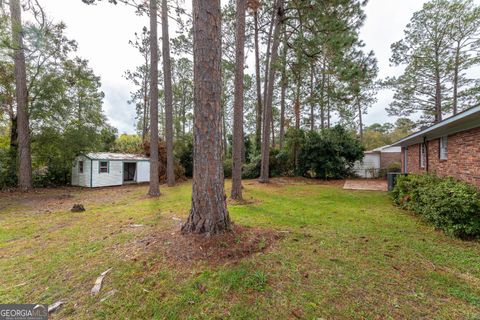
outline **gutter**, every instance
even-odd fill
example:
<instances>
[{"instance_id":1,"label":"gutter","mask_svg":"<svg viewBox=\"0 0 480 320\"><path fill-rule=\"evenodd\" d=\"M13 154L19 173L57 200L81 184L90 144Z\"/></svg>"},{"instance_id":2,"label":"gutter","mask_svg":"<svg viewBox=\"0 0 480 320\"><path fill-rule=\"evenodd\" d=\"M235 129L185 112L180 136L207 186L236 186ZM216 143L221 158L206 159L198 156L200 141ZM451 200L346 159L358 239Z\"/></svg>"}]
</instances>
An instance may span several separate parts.
<instances>
[{"instance_id":1,"label":"gutter","mask_svg":"<svg viewBox=\"0 0 480 320\"><path fill-rule=\"evenodd\" d=\"M423 142L425 146L425 159L426 163L425 164L426 172L429 173L429 148L427 138L428 137L424 136L424 142Z\"/></svg>"}]
</instances>

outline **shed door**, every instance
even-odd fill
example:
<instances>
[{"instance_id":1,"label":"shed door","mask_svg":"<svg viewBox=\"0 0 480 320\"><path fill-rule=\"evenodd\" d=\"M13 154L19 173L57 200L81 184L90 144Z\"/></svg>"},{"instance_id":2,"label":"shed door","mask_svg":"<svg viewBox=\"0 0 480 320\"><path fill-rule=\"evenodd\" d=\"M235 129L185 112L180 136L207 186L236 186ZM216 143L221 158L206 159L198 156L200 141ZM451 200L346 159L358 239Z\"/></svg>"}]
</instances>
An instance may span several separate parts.
<instances>
[{"instance_id":1,"label":"shed door","mask_svg":"<svg viewBox=\"0 0 480 320\"><path fill-rule=\"evenodd\" d=\"M124 166L123 175L123 180L126 181L134 181L135 177L136 169L136 163L124 163L123 166Z\"/></svg>"}]
</instances>

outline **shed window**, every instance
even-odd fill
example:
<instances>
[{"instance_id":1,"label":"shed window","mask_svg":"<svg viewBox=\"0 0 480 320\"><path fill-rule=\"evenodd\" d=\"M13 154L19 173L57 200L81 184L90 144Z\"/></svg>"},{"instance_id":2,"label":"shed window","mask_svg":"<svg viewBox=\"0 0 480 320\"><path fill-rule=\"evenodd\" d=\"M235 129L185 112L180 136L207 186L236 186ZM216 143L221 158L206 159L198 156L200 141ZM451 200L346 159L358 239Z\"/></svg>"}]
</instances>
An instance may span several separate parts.
<instances>
[{"instance_id":1,"label":"shed window","mask_svg":"<svg viewBox=\"0 0 480 320\"><path fill-rule=\"evenodd\" d=\"M83 174L84 170L84 163L83 161L79 161L78 164L78 172L81 174Z\"/></svg>"},{"instance_id":2,"label":"shed window","mask_svg":"<svg viewBox=\"0 0 480 320\"><path fill-rule=\"evenodd\" d=\"M447 160L448 158L448 140L447 136L445 136L440 138L440 159L443 160Z\"/></svg>"},{"instance_id":3,"label":"shed window","mask_svg":"<svg viewBox=\"0 0 480 320\"><path fill-rule=\"evenodd\" d=\"M425 168L426 158L426 147L425 143L422 143L420 146L420 166L421 168Z\"/></svg>"},{"instance_id":4,"label":"shed window","mask_svg":"<svg viewBox=\"0 0 480 320\"><path fill-rule=\"evenodd\" d=\"M99 172L102 173L107 173L109 172L108 161L100 161Z\"/></svg>"}]
</instances>

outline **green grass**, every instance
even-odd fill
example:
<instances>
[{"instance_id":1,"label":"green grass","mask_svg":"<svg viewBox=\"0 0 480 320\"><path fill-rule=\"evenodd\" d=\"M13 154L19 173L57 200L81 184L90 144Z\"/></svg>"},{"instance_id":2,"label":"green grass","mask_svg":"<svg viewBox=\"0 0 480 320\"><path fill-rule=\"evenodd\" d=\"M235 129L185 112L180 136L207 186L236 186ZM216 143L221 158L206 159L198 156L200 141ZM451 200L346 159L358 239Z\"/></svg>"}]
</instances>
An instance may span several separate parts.
<instances>
[{"instance_id":1,"label":"green grass","mask_svg":"<svg viewBox=\"0 0 480 320\"><path fill-rule=\"evenodd\" d=\"M162 195L158 200L145 197L147 186L135 186L94 190L70 189L74 197L63 204L43 202L45 196L59 194L65 191L46 191L42 194L14 195L0 195L0 303L52 303L61 299L67 302L52 319L288 319L299 317L306 319L480 319L480 242L462 242L448 237L425 224L416 217L393 206L387 194L378 192L346 191L334 185L309 184L303 180L281 180L285 182L262 186L254 181L245 181L245 197L253 204L229 206L230 215L237 224L277 230L285 236L261 254L255 254L235 264L213 266L200 262L180 266L169 260L163 251L146 251L135 244L155 232L169 232L177 222L173 217L185 220L190 205L191 185L187 182L173 188L162 187ZM90 297L90 290L97 276L111 266L112 272L107 275L100 296ZM65 208L76 202L86 205L85 213L71 213ZM128 224L144 224L143 228L129 228ZM113 289L115 294L106 297Z\"/></svg>"}]
</instances>

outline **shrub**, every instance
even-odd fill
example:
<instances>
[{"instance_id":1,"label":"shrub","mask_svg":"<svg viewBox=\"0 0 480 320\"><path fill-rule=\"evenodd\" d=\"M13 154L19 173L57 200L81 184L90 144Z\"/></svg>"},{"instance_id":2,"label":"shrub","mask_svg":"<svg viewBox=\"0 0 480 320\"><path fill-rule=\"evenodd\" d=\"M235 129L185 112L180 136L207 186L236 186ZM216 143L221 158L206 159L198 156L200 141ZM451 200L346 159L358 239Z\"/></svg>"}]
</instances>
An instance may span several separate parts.
<instances>
[{"instance_id":1,"label":"shrub","mask_svg":"<svg viewBox=\"0 0 480 320\"><path fill-rule=\"evenodd\" d=\"M231 178L232 176L232 174L233 160L230 158L223 160L224 178Z\"/></svg>"},{"instance_id":2,"label":"shrub","mask_svg":"<svg viewBox=\"0 0 480 320\"><path fill-rule=\"evenodd\" d=\"M446 234L462 238L471 238L480 236L480 197L475 187L467 183L458 181L452 178L442 178L432 175L411 175L398 177L396 185L391 194L396 204L403 208L410 210L421 215L427 221L432 224L437 228L442 229Z\"/></svg>"},{"instance_id":3,"label":"shrub","mask_svg":"<svg viewBox=\"0 0 480 320\"><path fill-rule=\"evenodd\" d=\"M270 149L269 168L269 173L270 177L275 177L279 176L290 175L293 170L290 164L288 155L284 151L280 151L276 149ZM247 179L254 179L260 177L261 161L261 154L253 157L250 163L244 164L242 174L242 178Z\"/></svg>"},{"instance_id":4,"label":"shrub","mask_svg":"<svg viewBox=\"0 0 480 320\"><path fill-rule=\"evenodd\" d=\"M16 160L14 152L8 148L4 148L6 149L1 148L0 151L0 189L14 188L17 184L16 165Z\"/></svg>"},{"instance_id":5,"label":"shrub","mask_svg":"<svg viewBox=\"0 0 480 320\"><path fill-rule=\"evenodd\" d=\"M342 178L352 175L352 169L355 162L362 159L364 150L359 140L341 126L337 126L330 129L325 129L320 132L311 131L305 134L305 142L301 144L301 149L298 160L297 174L310 177L327 179L331 178L335 179Z\"/></svg>"},{"instance_id":6,"label":"shrub","mask_svg":"<svg viewBox=\"0 0 480 320\"><path fill-rule=\"evenodd\" d=\"M256 156L254 157L253 157L251 162L247 164L244 164L242 174L242 178L245 179L253 179L258 178L260 174L261 158L260 156Z\"/></svg>"},{"instance_id":7,"label":"shrub","mask_svg":"<svg viewBox=\"0 0 480 320\"><path fill-rule=\"evenodd\" d=\"M193 137L190 135L178 140L174 143L175 150L175 154L180 164L185 170L185 177L193 177Z\"/></svg>"}]
</instances>

